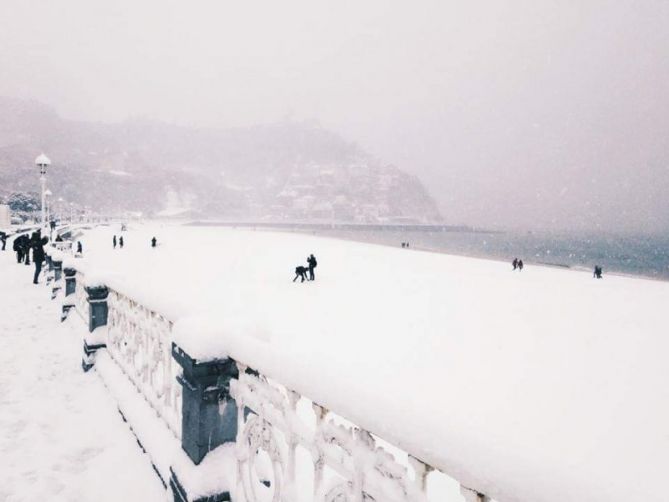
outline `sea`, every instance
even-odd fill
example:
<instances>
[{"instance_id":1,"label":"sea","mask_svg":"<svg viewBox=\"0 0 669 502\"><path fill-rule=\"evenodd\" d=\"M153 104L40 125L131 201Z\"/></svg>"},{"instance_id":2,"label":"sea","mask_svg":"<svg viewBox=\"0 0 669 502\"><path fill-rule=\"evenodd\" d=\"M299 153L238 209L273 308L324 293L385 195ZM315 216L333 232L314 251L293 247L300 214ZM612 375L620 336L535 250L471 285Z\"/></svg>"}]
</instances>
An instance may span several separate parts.
<instances>
[{"instance_id":1,"label":"sea","mask_svg":"<svg viewBox=\"0 0 669 502\"><path fill-rule=\"evenodd\" d=\"M196 224L252 227L260 229L264 227L287 232L299 232L336 238L399 247L405 242L413 249L493 259L510 262L515 258L522 259L526 265L536 264L592 271L595 265L603 267L604 274L611 273L644 277L669 281L669 235L620 235L603 233L524 231L490 231L459 227L412 225L338 225L316 224L288 224L272 225L241 223L223 223L201 222Z\"/></svg>"}]
</instances>

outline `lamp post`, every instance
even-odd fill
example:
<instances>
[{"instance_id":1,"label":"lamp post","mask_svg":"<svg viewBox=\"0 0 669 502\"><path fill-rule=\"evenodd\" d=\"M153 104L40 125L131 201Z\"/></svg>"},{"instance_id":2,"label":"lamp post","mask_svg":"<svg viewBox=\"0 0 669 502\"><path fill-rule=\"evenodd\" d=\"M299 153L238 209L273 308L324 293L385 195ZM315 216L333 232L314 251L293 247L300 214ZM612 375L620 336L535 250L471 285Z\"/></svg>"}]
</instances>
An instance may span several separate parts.
<instances>
[{"instance_id":1,"label":"lamp post","mask_svg":"<svg viewBox=\"0 0 669 502\"><path fill-rule=\"evenodd\" d=\"M41 214L42 226L44 227L46 223L46 210L45 206L46 200L46 175L47 169L51 163L50 159L42 153L35 160L35 164L40 170L41 194Z\"/></svg>"},{"instance_id":2,"label":"lamp post","mask_svg":"<svg viewBox=\"0 0 669 502\"><path fill-rule=\"evenodd\" d=\"M51 189L46 189L44 193L45 197L46 206L46 221L49 222L51 221L51 214L52 210L51 197L54 194L49 190Z\"/></svg>"}]
</instances>

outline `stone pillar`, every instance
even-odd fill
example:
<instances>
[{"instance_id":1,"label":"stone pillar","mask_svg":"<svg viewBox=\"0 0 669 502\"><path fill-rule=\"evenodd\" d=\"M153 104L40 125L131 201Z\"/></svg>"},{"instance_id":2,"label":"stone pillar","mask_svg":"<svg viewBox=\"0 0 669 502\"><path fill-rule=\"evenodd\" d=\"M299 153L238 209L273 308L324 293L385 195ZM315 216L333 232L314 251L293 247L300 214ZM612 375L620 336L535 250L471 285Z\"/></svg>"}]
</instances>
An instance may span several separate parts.
<instances>
[{"instance_id":1,"label":"stone pillar","mask_svg":"<svg viewBox=\"0 0 669 502\"><path fill-rule=\"evenodd\" d=\"M65 278L65 295L66 297L75 293L76 285L76 270L70 267L66 267L63 271Z\"/></svg>"},{"instance_id":2,"label":"stone pillar","mask_svg":"<svg viewBox=\"0 0 669 502\"><path fill-rule=\"evenodd\" d=\"M69 311L75 307L74 298L73 296L75 292L76 288L76 270L70 267L66 267L63 271L65 276L65 298L63 301L62 307L61 322L67 318Z\"/></svg>"},{"instance_id":3,"label":"stone pillar","mask_svg":"<svg viewBox=\"0 0 669 502\"><path fill-rule=\"evenodd\" d=\"M238 379L238 369L235 361L230 358L207 362L198 362L173 342L172 349L173 358L183 367L183 376L176 378L183 388L182 397L182 448L195 464L199 464L208 452L225 443L235 441L237 436L237 406L229 391L230 379Z\"/></svg>"},{"instance_id":4,"label":"stone pillar","mask_svg":"<svg viewBox=\"0 0 669 502\"><path fill-rule=\"evenodd\" d=\"M55 299L61 287L59 282L61 278L62 274L62 261L58 260L53 260L52 258L52 263L54 272L54 276L52 292L52 299Z\"/></svg>"},{"instance_id":5,"label":"stone pillar","mask_svg":"<svg viewBox=\"0 0 669 502\"><path fill-rule=\"evenodd\" d=\"M89 335L84 338L83 350L82 367L85 372L91 369L95 362L95 353L100 349L106 347L105 340L99 336L93 334L94 330L107 325L108 315L108 308L107 299L109 292L108 288L104 286L84 287L88 297L87 301L89 306Z\"/></svg>"},{"instance_id":6,"label":"stone pillar","mask_svg":"<svg viewBox=\"0 0 669 502\"><path fill-rule=\"evenodd\" d=\"M54 273L54 279L56 282L60 280L62 276L62 261L60 260L52 260L53 267Z\"/></svg>"},{"instance_id":7,"label":"stone pillar","mask_svg":"<svg viewBox=\"0 0 669 502\"><path fill-rule=\"evenodd\" d=\"M107 299L109 292L107 286L95 286L93 287L85 287L85 290L88 296L89 312L89 332L93 332L98 327L107 325L108 309Z\"/></svg>"}]
</instances>

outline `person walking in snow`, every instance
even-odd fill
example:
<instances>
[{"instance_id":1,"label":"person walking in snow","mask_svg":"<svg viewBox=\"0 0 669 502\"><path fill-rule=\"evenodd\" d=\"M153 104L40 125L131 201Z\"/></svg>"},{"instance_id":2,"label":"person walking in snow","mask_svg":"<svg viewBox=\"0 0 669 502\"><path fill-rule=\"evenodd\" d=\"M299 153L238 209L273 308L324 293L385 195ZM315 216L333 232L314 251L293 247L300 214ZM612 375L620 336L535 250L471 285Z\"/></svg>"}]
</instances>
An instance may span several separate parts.
<instances>
[{"instance_id":1,"label":"person walking in snow","mask_svg":"<svg viewBox=\"0 0 669 502\"><path fill-rule=\"evenodd\" d=\"M518 258L514 258L514 260L512 262L513 270L516 270L518 267Z\"/></svg>"},{"instance_id":2,"label":"person walking in snow","mask_svg":"<svg viewBox=\"0 0 669 502\"><path fill-rule=\"evenodd\" d=\"M14 239L12 247L13 251L16 253L17 259L17 263L21 263L23 259L23 253L21 245L21 236L19 236Z\"/></svg>"},{"instance_id":3,"label":"person walking in snow","mask_svg":"<svg viewBox=\"0 0 669 502\"><path fill-rule=\"evenodd\" d=\"M517 263L517 268L518 266L519 271L522 271L524 266L522 259L519 259Z\"/></svg>"},{"instance_id":4,"label":"person walking in snow","mask_svg":"<svg viewBox=\"0 0 669 502\"><path fill-rule=\"evenodd\" d=\"M120 236L119 241L119 247L122 249L124 246L124 241L123 236Z\"/></svg>"},{"instance_id":5,"label":"person walking in snow","mask_svg":"<svg viewBox=\"0 0 669 502\"><path fill-rule=\"evenodd\" d=\"M602 267L598 265L596 265L594 269L593 277L599 279L603 278L602 277Z\"/></svg>"},{"instance_id":6,"label":"person walking in snow","mask_svg":"<svg viewBox=\"0 0 669 502\"><path fill-rule=\"evenodd\" d=\"M154 249L155 248L157 244L157 240L155 236L154 236L151 241L151 245Z\"/></svg>"},{"instance_id":7,"label":"person walking in snow","mask_svg":"<svg viewBox=\"0 0 669 502\"><path fill-rule=\"evenodd\" d=\"M307 268L303 266L299 266L295 268L295 277L292 282L295 282L300 276L302 284L304 281L305 283Z\"/></svg>"},{"instance_id":8,"label":"person walking in snow","mask_svg":"<svg viewBox=\"0 0 669 502\"><path fill-rule=\"evenodd\" d=\"M32 235L33 237L31 245L33 250L33 260L35 267L35 271L33 280L33 284L38 284L38 278L41 272L42 264L45 259L45 254L43 246L47 244L49 238L45 237L41 237L41 233L39 231Z\"/></svg>"},{"instance_id":9,"label":"person walking in snow","mask_svg":"<svg viewBox=\"0 0 669 502\"><path fill-rule=\"evenodd\" d=\"M115 234L113 237L113 248L116 249L117 243L117 239Z\"/></svg>"},{"instance_id":10,"label":"person walking in snow","mask_svg":"<svg viewBox=\"0 0 669 502\"><path fill-rule=\"evenodd\" d=\"M82 255L83 254L83 250L81 241L78 241L77 244L77 253L78 255Z\"/></svg>"},{"instance_id":11,"label":"person walking in snow","mask_svg":"<svg viewBox=\"0 0 669 502\"><path fill-rule=\"evenodd\" d=\"M7 238L7 234L4 232L0 232L0 240L2 243L2 251L5 251L6 244Z\"/></svg>"},{"instance_id":12,"label":"person walking in snow","mask_svg":"<svg viewBox=\"0 0 669 502\"><path fill-rule=\"evenodd\" d=\"M30 256L31 240L28 236L27 234L26 234L22 236L22 247L24 258L24 264L28 266L30 265Z\"/></svg>"},{"instance_id":13,"label":"person walking in snow","mask_svg":"<svg viewBox=\"0 0 669 502\"><path fill-rule=\"evenodd\" d=\"M314 282L315 278L314 269L315 269L317 265L317 261L314 255L312 253L307 259L309 275L309 280Z\"/></svg>"}]
</instances>

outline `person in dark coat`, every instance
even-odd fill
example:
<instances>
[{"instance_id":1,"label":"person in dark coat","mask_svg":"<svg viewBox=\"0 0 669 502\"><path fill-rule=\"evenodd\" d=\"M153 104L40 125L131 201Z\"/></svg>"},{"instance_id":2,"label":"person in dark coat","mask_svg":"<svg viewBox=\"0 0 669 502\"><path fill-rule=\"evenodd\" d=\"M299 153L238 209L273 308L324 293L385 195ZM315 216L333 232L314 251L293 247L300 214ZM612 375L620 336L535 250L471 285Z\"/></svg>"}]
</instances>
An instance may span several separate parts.
<instances>
[{"instance_id":1,"label":"person in dark coat","mask_svg":"<svg viewBox=\"0 0 669 502\"><path fill-rule=\"evenodd\" d=\"M512 262L513 270L516 270L518 267L518 261L520 261L516 258L514 258L514 260Z\"/></svg>"},{"instance_id":2,"label":"person in dark coat","mask_svg":"<svg viewBox=\"0 0 669 502\"><path fill-rule=\"evenodd\" d=\"M315 278L314 269L316 268L317 264L316 258L315 258L313 254L311 254L307 259L309 275L309 280L314 282Z\"/></svg>"},{"instance_id":3,"label":"person in dark coat","mask_svg":"<svg viewBox=\"0 0 669 502\"><path fill-rule=\"evenodd\" d=\"M41 237L41 233L36 232L31 240L31 246L33 250L33 261L35 266L35 270L33 282L34 284L38 284L38 278L41 272L42 264L45 259L45 252L43 246L48 243L48 237Z\"/></svg>"},{"instance_id":4,"label":"person in dark coat","mask_svg":"<svg viewBox=\"0 0 669 502\"><path fill-rule=\"evenodd\" d=\"M117 245L117 239L115 234L113 237L113 248L115 249Z\"/></svg>"},{"instance_id":5,"label":"person in dark coat","mask_svg":"<svg viewBox=\"0 0 669 502\"><path fill-rule=\"evenodd\" d=\"M305 282L306 276L307 268L303 266L297 266L295 270L295 277L293 280L294 283L298 278L299 277L301 277L301 282Z\"/></svg>"},{"instance_id":6,"label":"person in dark coat","mask_svg":"<svg viewBox=\"0 0 669 502\"><path fill-rule=\"evenodd\" d=\"M119 247L122 248L123 248L124 244L124 240L122 235L119 239Z\"/></svg>"},{"instance_id":7,"label":"person in dark coat","mask_svg":"<svg viewBox=\"0 0 669 502\"><path fill-rule=\"evenodd\" d=\"M23 252L24 256L24 264L29 266L30 264L30 256L31 242L31 238L29 238L27 234L23 236L22 245Z\"/></svg>"},{"instance_id":8,"label":"person in dark coat","mask_svg":"<svg viewBox=\"0 0 669 502\"><path fill-rule=\"evenodd\" d=\"M522 259L520 259L517 264L519 271L522 271L524 266Z\"/></svg>"},{"instance_id":9,"label":"person in dark coat","mask_svg":"<svg viewBox=\"0 0 669 502\"><path fill-rule=\"evenodd\" d=\"M593 277L599 279L603 278L602 277L602 267L598 265L596 265L594 269Z\"/></svg>"},{"instance_id":10,"label":"person in dark coat","mask_svg":"<svg viewBox=\"0 0 669 502\"><path fill-rule=\"evenodd\" d=\"M157 240L155 236L154 236L151 241L151 245L154 249L155 248L157 244Z\"/></svg>"},{"instance_id":11,"label":"person in dark coat","mask_svg":"<svg viewBox=\"0 0 669 502\"><path fill-rule=\"evenodd\" d=\"M21 263L23 260L23 252L22 245L21 236L14 238L12 249L16 253L17 257L17 263Z\"/></svg>"},{"instance_id":12,"label":"person in dark coat","mask_svg":"<svg viewBox=\"0 0 669 502\"><path fill-rule=\"evenodd\" d=\"M2 244L2 251L5 251L6 244L7 238L7 234L4 232L0 232L0 241Z\"/></svg>"},{"instance_id":13,"label":"person in dark coat","mask_svg":"<svg viewBox=\"0 0 669 502\"><path fill-rule=\"evenodd\" d=\"M81 241L78 241L77 244L77 254L81 255L83 252L83 250Z\"/></svg>"}]
</instances>

